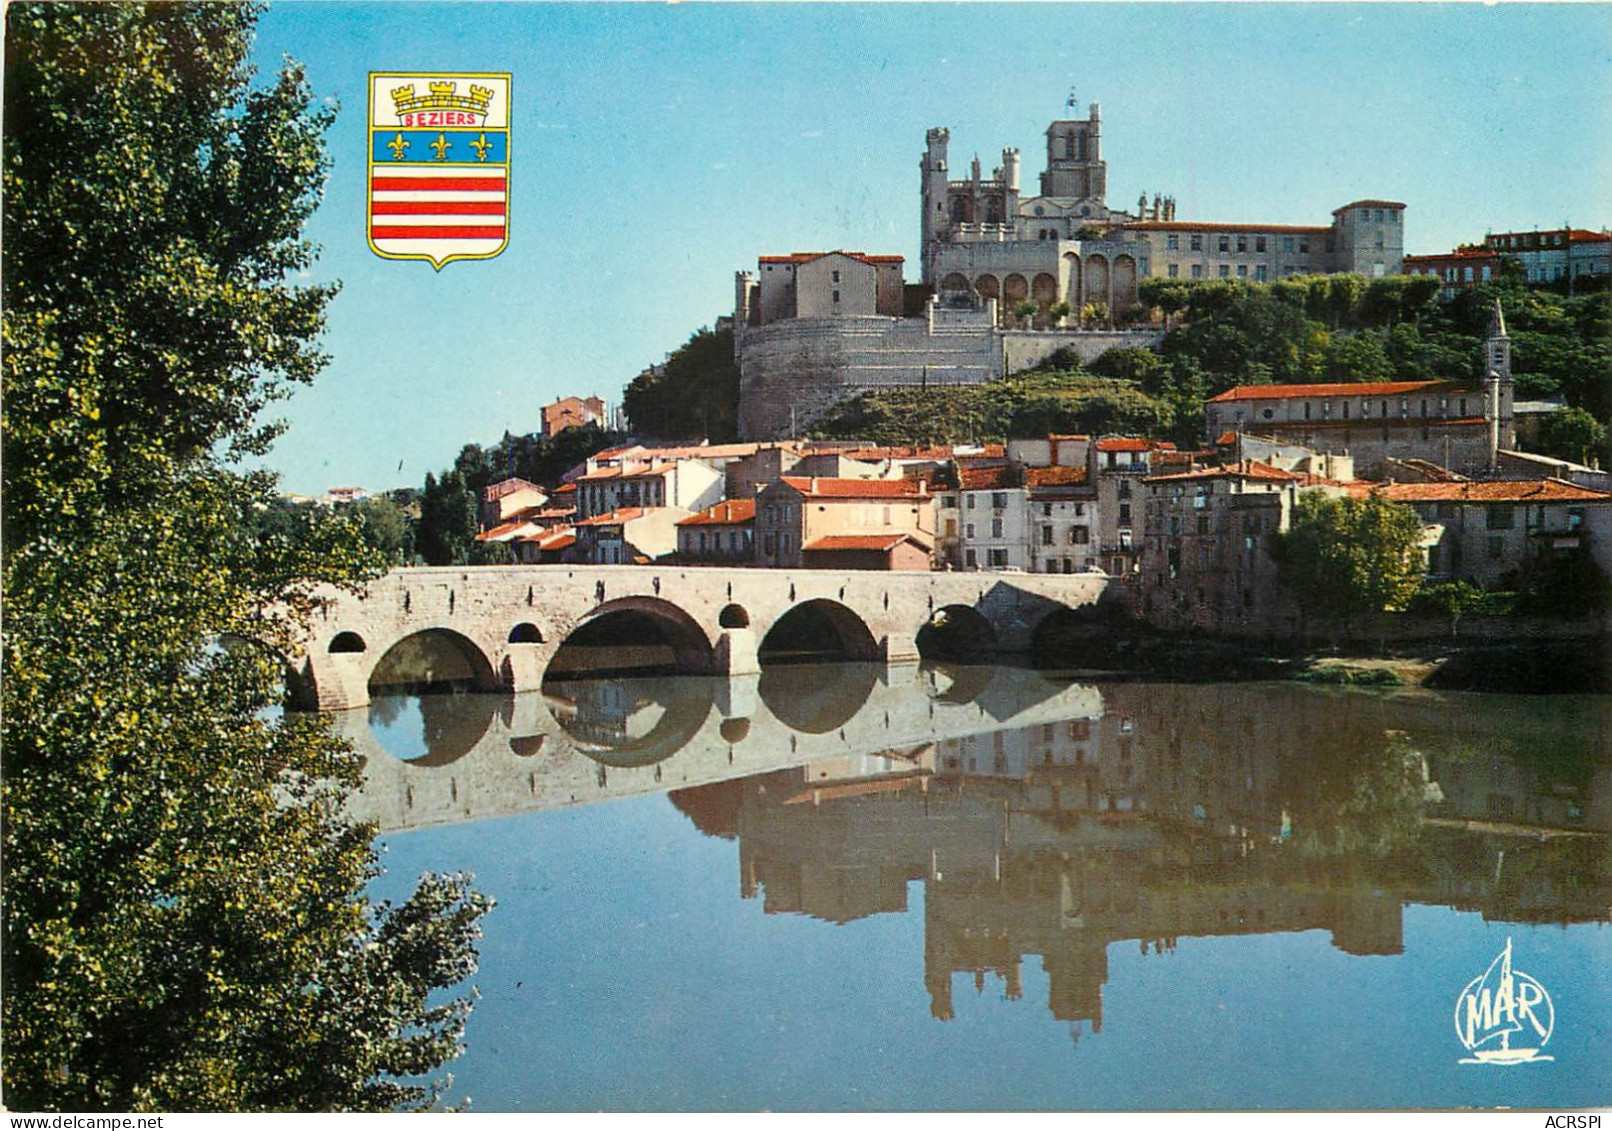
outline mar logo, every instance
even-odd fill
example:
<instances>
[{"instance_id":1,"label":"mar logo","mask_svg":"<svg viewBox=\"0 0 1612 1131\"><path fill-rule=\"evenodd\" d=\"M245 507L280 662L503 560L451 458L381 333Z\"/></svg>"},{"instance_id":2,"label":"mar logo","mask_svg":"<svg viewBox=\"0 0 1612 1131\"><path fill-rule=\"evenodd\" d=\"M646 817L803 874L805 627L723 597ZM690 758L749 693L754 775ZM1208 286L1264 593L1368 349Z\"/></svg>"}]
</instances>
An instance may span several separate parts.
<instances>
[{"instance_id":1,"label":"mar logo","mask_svg":"<svg viewBox=\"0 0 1612 1131\"><path fill-rule=\"evenodd\" d=\"M1555 1011L1549 994L1535 978L1512 966L1512 942L1510 938L1485 972L1467 984L1456 999L1454 1019L1457 1037L1470 1055L1459 1063L1503 1066L1551 1061L1555 1058L1541 1053L1555 1029Z\"/></svg>"},{"instance_id":2,"label":"mar logo","mask_svg":"<svg viewBox=\"0 0 1612 1131\"><path fill-rule=\"evenodd\" d=\"M368 242L377 255L390 259L430 261L437 270L454 261L497 257L509 244L511 75L478 73L372 72L369 76Z\"/></svg>"}]
</instances>

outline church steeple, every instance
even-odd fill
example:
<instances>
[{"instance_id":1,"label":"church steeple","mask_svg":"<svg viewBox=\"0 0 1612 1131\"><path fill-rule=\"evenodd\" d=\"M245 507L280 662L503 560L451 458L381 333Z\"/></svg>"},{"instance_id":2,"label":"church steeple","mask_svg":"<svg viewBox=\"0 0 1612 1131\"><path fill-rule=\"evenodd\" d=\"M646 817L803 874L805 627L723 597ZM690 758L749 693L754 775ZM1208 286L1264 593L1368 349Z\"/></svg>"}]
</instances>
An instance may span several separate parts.
<instances>
[{"instance_id":1,"label":"church steeple","mask_svg":"<svg viewBox=\"0 0 1612 1131\"><path fill-rule=\"evenodd\" d=\"M1510 339L1506 332L1501 302L1496 298L1485 341L1485 415L1489 430L1489 452L1488 469L1491 474L1499 474L1499 451L1515 448L1513 405L1513 389L1510 355Z\"/></svg>"},{"instance_id":2,"label":"church steeple","mask_svg":"<svg viewBox=\"0 0 1612 1131\"><path fill-rule=\"evenodd\" d=\"M1496 376L1505 383L1511 382L1510 359L1510 340L1507 334L1500 300L1496 298L1491 315L1486 336L1485 355L1486 379Z\"/></svg>"}]
</instances>

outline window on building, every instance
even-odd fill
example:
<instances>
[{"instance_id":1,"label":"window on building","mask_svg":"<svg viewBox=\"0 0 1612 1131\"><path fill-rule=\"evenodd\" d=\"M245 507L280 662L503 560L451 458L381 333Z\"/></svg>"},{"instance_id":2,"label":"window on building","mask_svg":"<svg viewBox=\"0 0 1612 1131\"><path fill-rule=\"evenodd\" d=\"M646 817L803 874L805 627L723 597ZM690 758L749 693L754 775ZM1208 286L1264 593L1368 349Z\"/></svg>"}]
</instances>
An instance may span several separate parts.
<instances>
[{"instance_id":1,"label":"window on building","mask_svg":"<svg viewBox=\"0 0 1612 1131\"><path fill-rule=\"evenodd\" d=\"M965 535L967 539L972 540L976 537L975 524L971 523L965 524Z\"/></svg>"},{"instance_id":2,"label":"window on building","mask_svg":"<svg viewBox=\"0 0 1612 1131\"><path fill-rule=\"evenodd\" d=\"M1197 521L1197 533L1200 535L1207 535L1210 531L1210 516L1206 515L1200 515Z\"/></svg>"},{"instance_id":3,"label":"window on building","mask_svg":"<svg viewBox=\"0 0 1612 1131\"><path fill-rule=\"evenodd\" d=\"M1306 420L1310 420L1312 415L1312 406L1310 402L1305 402L1303 408L1303 418Z\"/></svg>"},{"instance_id":4,"label":"window on building","mask_svg":"<svg viewBox=\"0 0 1612 1131\"><path fill-rule=\"evenodd\" d=\"M1081 545L1089 544L1090 536L1090 531L1088 527L1084 526L1072 526L1069 531L1069 540L1070 544Z\"/></svg>"},{"instance_id":5,"label":"window on building","mask_svg":"<svg viewBox=\"0 0 1612 1131\"><path fill-rule=\"evenodd\" d=\"M1486 517L1486 528L1492 530L1511 530L1514 526L1514 514L1513 507L1508 504L1488 506Z\"/></svg>"},{"instance_id":6,"label":"window on building","mask_svg":"<svg viewBox=\"0 0 1612 1131\"><path fill-rule=\"evenodd\" d=\"M1309 244L1309 240L1306 238L1300 238L1298 250L1302 254L1306 254L1310 251Z\"/></svg>"},{"instance_id":7,"label":"window on building","mask_svg":"<svg viewBox=\"0 0 1612 1131\"><path fill-rule=\"evenodd\" d=\"M1218 276L1222 278L1228 278L1230 274L1229 265L1221 264L1218 269Z\"/></svg>"},{"instance_id":8,"label":"window on building","mask_svg":"<svg viewBox=\"0 0 1612 1131\"><path fill-rule=\"evenodd\" d=\"M1268 281L1267 268L1264 264L1256 267L1256 273L1255 277L1257 281L1262 283Z\"/></svg>"},{"instance_id":9,"label":"window on building","mask_svg":"<svg viewBox=\"0 0 1612 1131\"><path fill-rule=\"evenodd\" d=\"M1240 253L1245 253L1248 249L1248 240L1246 236L1239 235L1236 239L1236 250Z\"/></svg>"},{"instance_id":10,"label":"window on building","mask_svg":"<svg viewBox=\"0 0 1612 1131\"><path fill-rule=\"evenodd\" d=\"M1044 503L1042 507L1042 515L1049 518L1053 512L1053 504L1049 503Z\"/></svg>"},{"instance_id":11,"label":"window on building","mask_svg":"<svg viewBox=\"0 0 1612 1131\"><path fill-rule=\"evenodd\" d=\"M965 563L966 567L971 569L977 567L977 560L976 551L972 549L965 550Z\"/></svg>"},{"instance_id":12,"label":"window on building","mask_svg":"<svg viewBox=\"0 0 1612 1131\"><path fill-rule=\"evenodd\" d=\"M1203 269L1201 264L1193 264L1191 267L1191 278L1196 280L1203 278L1202 273Z\"/></svg>"},{"instance_id":13,"label":"window on building","mask_svg":"<svg viewBox=\"0 0 1612 1131\"><path fill-rule=\"evenodd\" d=\"M991 505L994 510L1002 510L1006 508L1007 504L1005 493L993 493L991 497Z\"/></svg>"},{"instance_id":14,"label":"window on building","mask_svg":"<svg viewBox=\"0 0 1612 1131\"><path fill-rule=\"evenodd\" d=\"M1246 278L1248 273L1248 269L1246 265L1240 264L1237 267L1237 276L1240 278Z\"/></svg>"},{"instance_id":15,"label":"window on building","mask_svg":"<svg viewBox=\"0 0 1612 1131\"><path fill-rule=\"evenodd\" d=\"M1041 529L1041 541L1043 545L1050 545L1054 544L1054 528L1050 525L1043 525Z\"/></svg>"},{"instance_id":16,"label":"window on building","mask_svg":"<svg viewBox=\"0 0 1612 1131\"><path fill-rule=\"evenodd\" d=\"M1230 237L1225 235L1218 236L1217 245L1219 252L1228 252L1230 249Z\"/></svg>"},{"instance_id":17,"label":"window on building","mask_svg":"<svg viewBox=\"0 0 1612 1131\"><path fill-rule=\"evenodd\" d=\"M837 285L841 280L839 270L832 271L832 277L831 281Z\"/></svg>"},{"instance_id":18,"label":"window on building","mask_svg":"<svg viewBox=\"0 0 1612 1131\"><path fill-rule=\"evenodd\" d=\"M1255 250L1262 253L1267 251L1267 237L1260 236L1255 239Z\"/></svg>"},{"instance_id":19,"label":"window on building","mask_svg":"<svg viewBox=\"0 0 1612 1131\"><path fill-rule=\"evenodd\" d=\"M1202 250L1203 246L1203 237L1200 235L1192 235L1190 238L1190 250Z\"/></svg>"},{"instance_id":20,"label":"window on building","mask_svg":"<svg viewBox=\"0 0 1612 1131\"><path fill-rule=\"evenodd\" d=\"M1282 250L1285 252L1292 252L1294 249L1294 241L1293 237L1282 237Z\"/></svg>"},{"instance_id":21,"label":"window on building","mask_svg":"<svg viewBox=\"0 0 1612 1131\"><path fill-rule=\"evenodd\" d=\"M1008 564L1008 555L1006 549L991 549L989 552L989 563L991 568L995 569L1006 568Z\"/></svg>"},{"instance_id":22,"label":"window on building","mask_svg":"<svg viewBox=\"0 0 1612 1131\"><path fill-rule=\"evenodd\" d=\"M994 518L992 521L992 537L997 538L1003 537L1004 529L1004 524L1002 518Z\"/></svg>"},{"instance_id":23,"label":"window on building","mask_svg":"<svg viewBox=\"0 0 1612 1131\"><path fill-rule=\"evenodd\" d=\"M1167 266L1167 277L1172 278L1177 278L1179 269L1177 264L1172 263Z\"/></svg>"},{"instance_id":24,"label":"window on building","mask_svg":"<svg viewBox=\"0 0 1612 1131\"><path fill-rule=\"evenodd\" d=\"M1179 235L1173 234L1167 235L1167 248L1170 250L1179 250Z\"/></svg>"},{"instance_id":25,"label":"window on building","mask_svg":"<svg viewBox=\"0 0 1612 1131\"><path fill-rule=\"evenodd\" d=\"M971 510L975 508L975 497L972 493L965 496L966 500L966 508Z\"/></svg>"},{"instance_id":26,"label":"window on building","mask_svg":"<svg viewBox=\"0 0 1612 1131\"><path fill-rule=\"evenodd\" d=\"M1122 525L1128 525L1132 522L1131 515L1131 505L1128 503L1123 503L1119 505L1118 522Z\"/></svg>"}]
</instances>

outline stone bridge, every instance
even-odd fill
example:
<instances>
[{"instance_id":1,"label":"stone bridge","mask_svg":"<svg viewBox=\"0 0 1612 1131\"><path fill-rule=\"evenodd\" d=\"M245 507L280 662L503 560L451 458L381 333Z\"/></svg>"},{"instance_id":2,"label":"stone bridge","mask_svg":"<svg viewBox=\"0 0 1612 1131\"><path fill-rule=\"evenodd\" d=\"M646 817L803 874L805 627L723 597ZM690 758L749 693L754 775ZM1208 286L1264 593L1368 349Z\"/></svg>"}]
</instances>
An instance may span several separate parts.
<instances>
[{"instance_id":1,"label":"stone bridge","mask_svg":"<svg viewBox=\"0 0 1612 1131\"><path fill-rule=\"evenodd\" d=\"M918 659L926 642L948 635L953 649L974 658L1028 652L1037 628L1053 613L1096 605L1110 581L1102 574L951 573L618 566L493 566L398 569L374 581L359 595L331 591L292 664L292 704L331 712L365 706L372 682L459 682L462 686L519 693L539 690L560 647L584 629L607 621L648 627L669 664L684 672L736 676L757 673L764 655L787 652L799 641L831 639L838 658L896 663Z\"/></svg>"}]
</instances>

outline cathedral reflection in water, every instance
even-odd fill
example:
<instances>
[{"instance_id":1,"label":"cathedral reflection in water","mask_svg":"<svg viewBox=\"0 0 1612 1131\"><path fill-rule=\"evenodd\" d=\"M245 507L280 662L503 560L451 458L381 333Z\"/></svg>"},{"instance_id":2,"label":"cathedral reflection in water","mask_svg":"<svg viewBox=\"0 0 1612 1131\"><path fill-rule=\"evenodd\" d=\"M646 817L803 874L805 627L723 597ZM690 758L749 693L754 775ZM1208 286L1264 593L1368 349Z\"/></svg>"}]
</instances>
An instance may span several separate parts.
<instances>
[{"instance_id":1,"label":"cathedral reflection in water","mask_svg":"<svg viewBox=\"0 0 1612 1131\"><path fill-rule=\"evenodd\" d=\"M737 841L740 896L761 899L766 912L808 915L838 923L908 908L909 884L923 883L926 983L934 1016L950 1019L956 974L1020 998L1022 963L1037 956L1050 981L1048 1009L1078 1031L1101 1028L1109 946L1120 943L1166 957L1181 937L1326 930L1337 948L1354 955L1400 954L1404 905L1437 903L1516 923L1606 922L1612 915L1612 706L1607 699L1371 694L1272 684L1071 684L1004 667L908 670L849 665L774 671L749 687L698 680L595 681L513 701L423 707L426 752L406 761L384 754L376 731L360 735L371 775L358 811L394 829L662 790L705 834ZM462 716L471 735L443 725Z\"/></svg>"}]
</instances>

